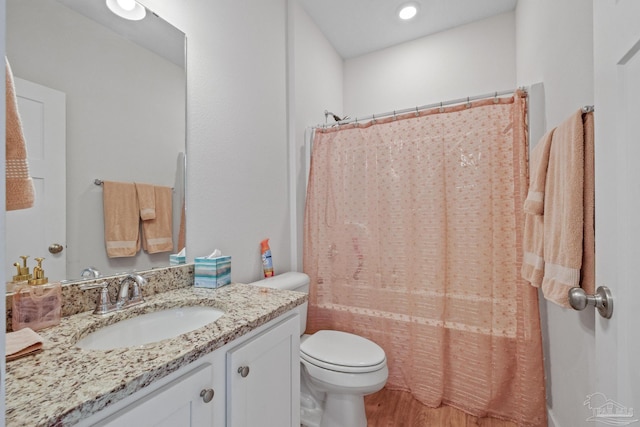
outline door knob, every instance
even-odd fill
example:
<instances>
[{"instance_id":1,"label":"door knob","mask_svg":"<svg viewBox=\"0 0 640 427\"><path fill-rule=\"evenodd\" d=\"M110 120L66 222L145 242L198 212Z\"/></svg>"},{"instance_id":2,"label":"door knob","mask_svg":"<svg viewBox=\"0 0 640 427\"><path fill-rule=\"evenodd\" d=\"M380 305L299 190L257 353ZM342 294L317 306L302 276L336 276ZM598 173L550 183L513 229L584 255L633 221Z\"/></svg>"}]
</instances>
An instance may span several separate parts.
<instances>
[{"instance_id":1,"label":"door knob","mask_svg":"<svg viewBox=\"0 0 640 427\"><path fill-rule=\"evenodd\" d=\"M589 305L595 306L601 316L607 319L611 318L613 313L613 298L610 289L604 285L597 288L595 295L587 295L585 291L581 288L576 287L569 290L568 295L569 302L572 308L576 310L583 310Z\"/></svg>"},{"instance_id":2,"label":"door knob","mask_svg":"<svg viewBox=\"0 0 640 427\"><path fill-rule=\"evenodd\" d=\"M242 366L240 367L239 367L237 372L244 378L248 376L250 369L248 366Z\"/></svg>"},{"instance_id":3,"label":"door knob","mask_svg":"<svg viewBox=\"0 0 640 427\"><path fill-rule=\"evenodd\" d=\"M213 399L214 395L214 390L210 388L209 389L205 389L201 390L200 395L205 403L208 403Z\"/></svg>"},{"instance_id":4,"label":"door knob","mask_svg":"<svg viewBox=\"0 0 640 427\"><path fill-rule=\"evenodd\" d=\"M64 248L63 246L57 243L53 243L48 247L48 251L52 254L56 254L62 252Z\"/></svg>"}]
</instances>

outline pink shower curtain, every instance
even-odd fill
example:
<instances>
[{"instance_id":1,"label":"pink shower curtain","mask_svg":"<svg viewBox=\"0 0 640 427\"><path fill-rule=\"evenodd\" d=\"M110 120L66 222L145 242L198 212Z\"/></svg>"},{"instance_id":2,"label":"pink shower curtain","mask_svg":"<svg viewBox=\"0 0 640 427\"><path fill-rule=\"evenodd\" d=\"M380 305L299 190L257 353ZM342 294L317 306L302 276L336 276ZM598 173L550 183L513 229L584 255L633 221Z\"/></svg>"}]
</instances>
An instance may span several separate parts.
<instances>
[{"instance_id":1,"label":"pink shower curtain","mask_svg":"<svg viewBox=\"0 0 640 427\"><path fill-rule=\"evenodd\" d=\"M433 408L445 403L477 416L491 416L511 420L522 426L546 426L545 394L537 293L520 278L522 228L523 222L522 204L527 185L526 95L517 91L512 98L491 99L460 106L414 113L364 124L355 124L316 131L305 214L304 270L311 278L308 333L327 328L348 331L371 339L384 348L389 364L388 388L410 391L416 399Z\"/></svg>"}]
</instances>

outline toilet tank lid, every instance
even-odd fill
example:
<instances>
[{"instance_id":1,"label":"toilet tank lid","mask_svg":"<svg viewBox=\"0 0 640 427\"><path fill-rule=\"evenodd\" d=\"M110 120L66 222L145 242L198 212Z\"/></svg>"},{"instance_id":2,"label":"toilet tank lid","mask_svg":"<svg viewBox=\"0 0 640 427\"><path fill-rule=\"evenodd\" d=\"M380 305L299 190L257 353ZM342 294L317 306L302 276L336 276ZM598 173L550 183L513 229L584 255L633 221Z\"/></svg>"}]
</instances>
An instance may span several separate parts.
<instances>
[{"instance_id":1,"label":"toilet tank lid","mask_svg":"<svg viewBox=\"0 0 640 427\"><path fill-rule=\"evenodd\" d=\"M308 285L310 280L308 274L297 272L287 272L275 276L251 283L253 285L284 290L297 290L302 287Z\"/></svg>"}]
</instances>

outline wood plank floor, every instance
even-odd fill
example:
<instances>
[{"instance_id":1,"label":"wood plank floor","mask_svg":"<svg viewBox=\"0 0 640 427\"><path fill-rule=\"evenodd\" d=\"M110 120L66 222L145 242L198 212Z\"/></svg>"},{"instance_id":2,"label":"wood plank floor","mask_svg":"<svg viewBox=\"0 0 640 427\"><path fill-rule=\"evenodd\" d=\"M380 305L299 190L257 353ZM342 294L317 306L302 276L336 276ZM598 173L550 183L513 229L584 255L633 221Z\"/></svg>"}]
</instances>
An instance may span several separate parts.
<instances>
[{"instance_id":1,"label":"wood plank floor","mask_svg":"<svg viewBox=\"0 0 640 427\"><path fill-rule=\"evenodd\" d=\"M369 427L516 427L516 423L490 418L480 418L472 416L453 408L445 406L438 408L430 408L423 405L415 399L407 392L389 390L385 388L380 391L365 397L365 405Z\"/></svg>"}]
</instances>

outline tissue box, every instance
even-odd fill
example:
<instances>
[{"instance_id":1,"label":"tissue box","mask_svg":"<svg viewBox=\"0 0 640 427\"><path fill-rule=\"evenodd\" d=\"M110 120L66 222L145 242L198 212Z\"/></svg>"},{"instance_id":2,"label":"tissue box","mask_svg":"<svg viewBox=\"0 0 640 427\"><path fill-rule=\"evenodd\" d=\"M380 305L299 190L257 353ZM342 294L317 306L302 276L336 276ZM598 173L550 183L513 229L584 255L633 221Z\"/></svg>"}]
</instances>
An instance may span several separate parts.
<instances>
[{"instance_id":1,"label":"tissue box","mask_svg":"<svg viewBox=\"0 0 640 427\"><path fill-rule=\"evenodd\" d=\"M181 256L178 254L170 254L170 265L176 265L185 264L186 262L186 256Z\"/></svg>"},{"instance_id":2,"label":"tissue box","mask_svg":"<svg viewBox=\"0 0 640 427\"><path fill-rule=\"evenodd\" d=\"M217 288L229 284L231 281L230 277L231 271L231 256L223 256L215 258L195 257L195 276L194 287L211 288Z\"/></svg>"}]
</instances>

